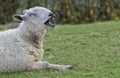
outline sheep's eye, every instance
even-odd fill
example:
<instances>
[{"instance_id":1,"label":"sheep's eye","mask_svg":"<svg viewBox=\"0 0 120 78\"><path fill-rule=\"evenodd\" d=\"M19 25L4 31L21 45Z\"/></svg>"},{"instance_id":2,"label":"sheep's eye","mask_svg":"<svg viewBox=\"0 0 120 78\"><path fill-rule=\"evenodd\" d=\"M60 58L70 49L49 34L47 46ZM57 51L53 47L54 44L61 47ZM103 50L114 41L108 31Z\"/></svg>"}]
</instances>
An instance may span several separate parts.
<instances>
[{"instance_id":1,"label":"sheep's eye","mask_svg":"<svg viewBox=\"0 0 120 78\"><path fill-rule=\"evenodd\" d=\"M29 14L29 16L36 16L38 15L34 13L30 13L32 14Z\"/></svg>"}]
</instances>

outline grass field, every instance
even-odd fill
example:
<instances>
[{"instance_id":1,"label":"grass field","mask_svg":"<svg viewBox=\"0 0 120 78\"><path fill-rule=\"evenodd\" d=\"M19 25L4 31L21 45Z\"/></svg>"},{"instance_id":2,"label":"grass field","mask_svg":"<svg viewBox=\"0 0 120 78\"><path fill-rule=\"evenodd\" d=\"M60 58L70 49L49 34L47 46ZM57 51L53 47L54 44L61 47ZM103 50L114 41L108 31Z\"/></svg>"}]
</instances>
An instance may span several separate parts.
<instances>
[{"instance_id":1,"label":"grass field","mask_svg":"<svg viewBox=\"0 0 120 78\"><path fill-rule=\"evenodd\" d=\"M61 64L70 64L74 66L74 69L69 71L56 71L49 69L45 69L37 71L33 71L29 72L28 71L22 72L13 73L5 74L0 74L0 78L120 78L120 22L118 21L116 22L106 22L91 24L71 25L61 25L57 26L54 30L48 30L46 36L44 44L44 49L45 51L44 56L44 60L45 60L52 63Z\"/></svg>"}]
</instances>

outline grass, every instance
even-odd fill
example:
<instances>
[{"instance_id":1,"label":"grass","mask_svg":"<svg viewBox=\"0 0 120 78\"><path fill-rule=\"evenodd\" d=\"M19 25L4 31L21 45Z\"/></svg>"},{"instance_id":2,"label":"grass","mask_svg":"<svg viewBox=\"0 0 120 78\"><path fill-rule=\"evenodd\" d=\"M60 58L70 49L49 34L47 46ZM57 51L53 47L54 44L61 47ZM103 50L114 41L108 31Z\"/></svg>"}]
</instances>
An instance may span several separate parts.
<instances>
[{"instance_id":1,"label":"grass","mask_svg":"<svg viewBox=\"0 0 120 78\"><path fill-rule=\"evenodd\" d=\"M61 64L70 64L74 66L74 70L66 71L56 71L49 69L45 69L36 71L32 71L28 72L28 71L23 72L19 72L6 74L5 73L0 74L0 78L119 78L120 76L120 21L116 21L118 22L106 22L91 24L71 25L60 25L53 30L48 30L46 36L44 44L44 51L45 49L44 56L44 60L45 60L52 63Z\"/></svg>"}]
</instances>

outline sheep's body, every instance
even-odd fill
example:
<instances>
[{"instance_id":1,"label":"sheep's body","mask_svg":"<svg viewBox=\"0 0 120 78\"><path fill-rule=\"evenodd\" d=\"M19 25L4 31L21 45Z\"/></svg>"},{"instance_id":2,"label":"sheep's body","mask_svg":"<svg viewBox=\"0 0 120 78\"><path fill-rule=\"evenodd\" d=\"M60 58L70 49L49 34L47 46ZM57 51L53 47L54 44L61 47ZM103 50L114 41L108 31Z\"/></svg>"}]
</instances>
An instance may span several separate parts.
<instances>
[{"instance_id":1,"label":"sheep's body","mask_svg":"<svg viewBox=\"0 0 120 78\"><path fill-rule=\"evenodd\" d=\"M46 30L46 26L52 27L56 26L52 24L49 22L54 16L53 13L49 10L45 8L41 7L34 7L36 8L31 8L25 11L24 15L13 16L15 20L20 20L22 21L19 26L18 28L2 32L0 32L0 72L11 72L27 70L37 70L43 68L50 68L58 70L68 70L73 68L72 66L68 65L61 65L51 64L47 62L43 61L41 61L42 59L43 51L42 47L43 45L43 41L45 34Z\"/></svg>"},{"instance_id":2,"label":"sheep's body","mask_svg":"<svg viewBox=\"0 0 120 78\"><path fill-rule=\"evenodd\" d=\"M22 71L30 68L27 68L36 61L38 61L42 60L42 56L43 52L42 47L43 39L45 34L45 30L41 30L43 31L39 32L38 37L40 37L35 39L35 37L34 33L30 33L30 31L27 31L29 30L24 27L28 27L24 25L21 26L15 29L9 30L4 32L0 32L0 72L7 72ZM31 35L28 35L29 34Z\"/></svg>"}]
</instances>

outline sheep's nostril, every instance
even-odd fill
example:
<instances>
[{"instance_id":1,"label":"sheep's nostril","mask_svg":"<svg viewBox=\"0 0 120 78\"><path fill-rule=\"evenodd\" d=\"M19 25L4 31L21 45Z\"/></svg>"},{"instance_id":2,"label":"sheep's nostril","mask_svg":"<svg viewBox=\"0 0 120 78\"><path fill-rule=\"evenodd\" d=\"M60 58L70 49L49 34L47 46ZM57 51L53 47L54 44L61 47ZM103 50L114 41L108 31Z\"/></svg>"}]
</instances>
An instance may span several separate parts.
<instances>
[{"instance_id":1,"label":"sheep's nostril","mask_svg":"<svg viewBox=\"0 0 120 78\"><path fill-rule=\"evenodd\" d=\"M49 16L54 17L55 17L55 14L51 13L49 13Z\"/></svg>"}]
</instances>

